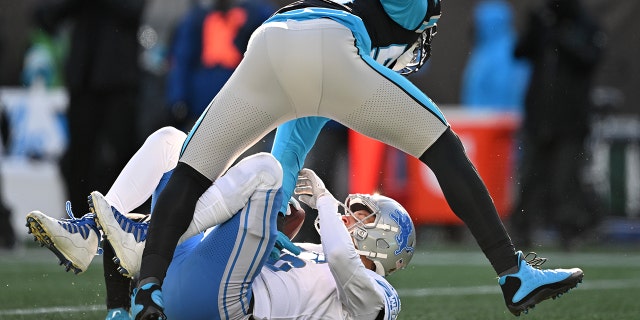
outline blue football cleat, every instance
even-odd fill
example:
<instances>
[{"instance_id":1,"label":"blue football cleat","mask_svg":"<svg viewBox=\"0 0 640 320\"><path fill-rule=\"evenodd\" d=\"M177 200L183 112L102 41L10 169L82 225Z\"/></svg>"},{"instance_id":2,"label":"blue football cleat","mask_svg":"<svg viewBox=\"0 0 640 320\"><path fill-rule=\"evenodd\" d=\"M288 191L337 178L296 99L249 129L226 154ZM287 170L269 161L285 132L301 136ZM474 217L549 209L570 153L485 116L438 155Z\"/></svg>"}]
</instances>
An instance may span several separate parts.
<instances>
[{"instance_id":1,"label":"blue football cleat","mask_svg":"<svg viewBox=\"0 0 640 320\"><path fill-rule=\"evenodd\" d=\"M528 309L532 308L541 301L551 298L556 298L581 283L583 278L583 272L580 268L564 269L555 269L543 270L539 268L546 260L545 258L538 258L535 253L529 253L525 256L520 250L517 253L519 261L517 272L499 277L499 283L503 292L505 302L508 308L514 315L519 316L522 312L527 313ZM532 255L531 259L526 259Z\"/></svg>"}]
</instances>

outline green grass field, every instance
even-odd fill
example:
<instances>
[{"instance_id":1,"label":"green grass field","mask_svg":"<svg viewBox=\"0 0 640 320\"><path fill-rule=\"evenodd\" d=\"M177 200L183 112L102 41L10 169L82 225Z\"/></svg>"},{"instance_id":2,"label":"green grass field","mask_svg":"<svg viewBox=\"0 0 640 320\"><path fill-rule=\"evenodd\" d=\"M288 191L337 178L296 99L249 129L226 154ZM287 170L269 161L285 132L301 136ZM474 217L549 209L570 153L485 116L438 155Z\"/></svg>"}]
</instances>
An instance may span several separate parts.
<instances>
[{"instance_id":1,"label":"green grass field","mask_svg":"<svg viewBox=\"0 0 640 320\"><path fill-rule=\"evenodd\" d=\"M436 249L418 252L407 269L390 276L390 280L399 291L402 301L401 319L518 319L507 311L494 274L488 263L474 246L462 246ZM29 246L16 252L0 252L0 319L103 319L105 314L105 289L103 284L101 258L95 259L92 266L86 273L79 275L64 272L64 268L57 265L57 258L45 248ZM556 300L545 301L519 319L568 319L572 320L593 319L638 319L640 312L640 252L635 248L595 248L574 253L565 253L553 250L539 250L542 256L550 258L545 267L581 267L585 272L584 282L576 289Z\"/></svg>"}]
</instances>

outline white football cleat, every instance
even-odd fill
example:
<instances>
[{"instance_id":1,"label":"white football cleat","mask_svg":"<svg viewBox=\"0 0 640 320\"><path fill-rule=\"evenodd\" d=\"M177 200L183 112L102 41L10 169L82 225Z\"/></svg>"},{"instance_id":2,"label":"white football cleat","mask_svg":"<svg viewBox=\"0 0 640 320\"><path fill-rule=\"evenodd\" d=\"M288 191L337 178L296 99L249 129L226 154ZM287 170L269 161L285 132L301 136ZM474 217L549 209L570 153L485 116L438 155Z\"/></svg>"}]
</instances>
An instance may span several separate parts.
<instances>
[{"instance_id":1,"label":"white football cleat","mask_svg":"<svg viewBox=\"0 0 640 320\"><path fill-rule=\"evenodd\" d=\"M146 241L148 223L140 222L136 222L123 214L109 204L100 192L95 191L90 194L88 200L90 208L96 216L97 222L105 237L109 242L113 248L116 256L113 261L120 265L118 271L125 276L133 278L137 276L140 270L141 260Z\"/></svg>"},{"instance_id":2,"label":"white football cleat","mask_svg":"<svg viewBox=\"0 0 640 320\"><path fill-rule=\"evenodd\" d=\"M94 215L89 213L80 218L75 218L71 212L69 202L67 202L67 211L71 218L59 220L48 216L40 211L33 211L26 215L26 225L29 229L29 233L33 234L34 240L39 242L41 246L45 246L55 254L60 259L60 264L65 266L66 271L72 270L76 274L82 273L86 270L99 249L100 238L100 233L94 219Z\"/></svg>"}]
</instances>

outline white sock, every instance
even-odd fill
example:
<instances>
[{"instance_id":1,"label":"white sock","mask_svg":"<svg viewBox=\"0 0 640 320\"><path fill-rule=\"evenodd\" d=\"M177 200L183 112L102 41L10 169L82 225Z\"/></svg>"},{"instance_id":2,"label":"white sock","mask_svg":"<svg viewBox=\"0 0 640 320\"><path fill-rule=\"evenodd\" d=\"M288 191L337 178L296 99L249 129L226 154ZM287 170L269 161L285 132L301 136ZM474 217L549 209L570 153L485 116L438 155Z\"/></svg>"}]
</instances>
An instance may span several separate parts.
<instances>
[{"instance_id":1,"label":"white sock","mask_svg":"<svg viewBox=\"0 0 640 320\"><path fill-rule=\"evenodd\" d=\"M198 200L192 221L187 230L177 243L181 243L187 239L209 228L229 220L235 214L244 207L249 199L257 189L262 188L266 189L279 188L282 183L282 170L279 163L270 154L261 153L247 157L242 160L214 182Z\"/></svg>"},{"instance_id":2,"label":"white sock","mask_svg":"<svg viewBox=\"0 0 640 320\"><path fill-rule=\"evenodd\" d=\"M232 211L226 204L220 190L216 185L211 185L199 199L196 205L193 218L189 226L178 242L178 245L193 236L211 227L225 222L231 218L244 204L239 208Z\"/></svg>"}]
</instances>

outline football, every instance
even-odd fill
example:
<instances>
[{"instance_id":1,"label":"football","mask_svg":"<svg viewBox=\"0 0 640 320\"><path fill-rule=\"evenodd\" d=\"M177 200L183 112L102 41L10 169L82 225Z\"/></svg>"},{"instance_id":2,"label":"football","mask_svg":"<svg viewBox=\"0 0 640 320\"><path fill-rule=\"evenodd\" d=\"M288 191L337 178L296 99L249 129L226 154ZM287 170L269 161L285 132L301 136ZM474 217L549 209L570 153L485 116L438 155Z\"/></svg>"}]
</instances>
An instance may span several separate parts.
<instances>
[{"instance_id":1,"label":"football","mask_svg":"<svg viewBox=\"0 0 640 320\"><path fill-rule=\"evenodd\" d=\"M300 207L296 208L293 204L289 203L290 213L289 215L285 216L283 226L283 233L289 237L289 239L293 239L297 235L301 228L304 222L306 214L304 210Z\"/></svg>"}]
</instances>

